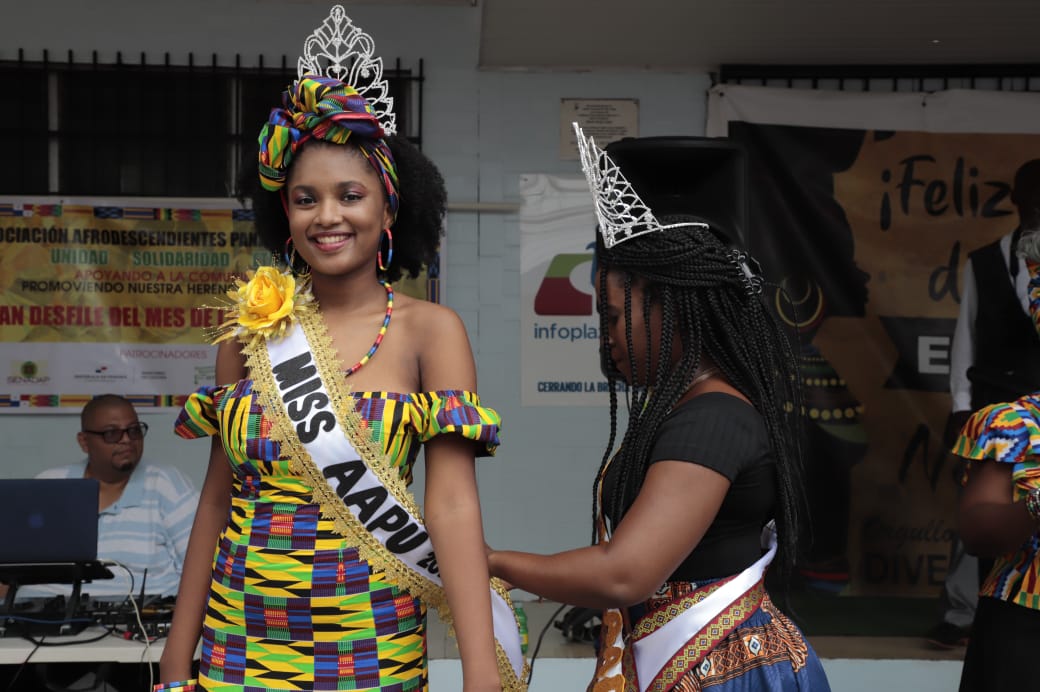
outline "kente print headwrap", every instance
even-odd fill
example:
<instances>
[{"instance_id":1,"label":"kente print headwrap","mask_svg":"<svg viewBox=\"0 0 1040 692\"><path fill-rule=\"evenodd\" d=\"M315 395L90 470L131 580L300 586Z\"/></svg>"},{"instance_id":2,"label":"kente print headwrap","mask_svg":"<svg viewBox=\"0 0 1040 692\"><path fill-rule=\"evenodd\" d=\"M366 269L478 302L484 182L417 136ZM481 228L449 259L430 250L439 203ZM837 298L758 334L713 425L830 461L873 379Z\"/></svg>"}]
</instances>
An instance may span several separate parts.
<instances>
[{"instance_id":1,"label":"kente print headwrap","mask_svg":"<svg viewBox=\"0 0 1040 692\"><path fill-rule=\"evenodd\" d=\"M399 205L398 178L392 154L384 139L384 131L370 103L352 87L337 79L307 74L283 92L282 107L273 109L259 136L259 173L262 186L268 191L278 191L284 186L288 169L296 150L311 137L337 144L345 144L353 134L358 136L357 145L359 150L378 173L386 191L391 213L396 214Z\"/></svg>"}]
</instances>

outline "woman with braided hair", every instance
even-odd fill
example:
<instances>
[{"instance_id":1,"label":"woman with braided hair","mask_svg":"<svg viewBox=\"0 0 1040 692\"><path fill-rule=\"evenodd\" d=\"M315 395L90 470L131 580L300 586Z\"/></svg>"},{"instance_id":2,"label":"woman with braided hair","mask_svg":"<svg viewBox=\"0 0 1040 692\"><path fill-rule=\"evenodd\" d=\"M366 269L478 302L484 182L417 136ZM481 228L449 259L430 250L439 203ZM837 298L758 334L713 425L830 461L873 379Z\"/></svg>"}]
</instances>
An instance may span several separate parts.
<instances>
[{"instance_id":1,"label":"woman with braided hair","mask_svg":"<svg viewBox=\"0 0 1040 692\"><path fill-rule=\"evenodd\" d=\"M671 205L660 220L653 215L653 189L646 186L638 164L624 156L626 148L612 146L604 153L578 131L582 161L596 200L599 225L595 255L602 365L611 382L611 434L594 489L596 530L592 546L550 555L491 550L490 571L515 586L567 604L604 609L597 673L589 690L829 690L822 664L797 627L770 602L763 583L765 569L775 553L782 570L791 567L802 504L797 408L800 404L793 353L760 297L761 280L756 263L694 215L698 210ZM616 381L627 384L629 421L616 452L611 454L618 428Z\"/></svg>"},{"instance_id":2,"label":"woman with braided hair","mask_svg":"<svg viewBox=\"0 0 1040 692\"><path fill-rule=\"evenodd\" d=\"M460 649L465 692L523 690L525 675L517 620L504 586L489 581L473 458L493 453L498 444L499 415L478 400L473 357L462 320L449 308L393 292L393 282L435 260L446 201L443 180L431 162L403 138L396 137L380 61L371 55L371 42L337 6L307 43L300 74L262 128L253 204L259 236L285 266L261 266L229 293L230 315L218 337L216 383L191 394L176 424L179 436L213 438L208 470L185 561L175 616L161 663L163 690L358 690L416 692L427 691L426 612L431 607L453 626ZM421 446L426 468L425 518L407 487ZM192 654L201 635L202 649L197 680L191 679ZM370 82L349 85L338 77L369 77Z\"/></svg>"}]
</instances>

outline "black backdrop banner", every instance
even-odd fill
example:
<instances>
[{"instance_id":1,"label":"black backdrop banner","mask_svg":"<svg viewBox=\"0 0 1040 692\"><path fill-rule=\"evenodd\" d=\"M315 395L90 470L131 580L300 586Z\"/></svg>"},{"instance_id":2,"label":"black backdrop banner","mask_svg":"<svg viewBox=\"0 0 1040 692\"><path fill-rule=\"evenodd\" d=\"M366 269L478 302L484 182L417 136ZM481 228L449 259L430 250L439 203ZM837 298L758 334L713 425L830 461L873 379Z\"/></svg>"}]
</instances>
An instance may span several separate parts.
<instances>
[{"instance_id":1,"label":"black backdrop banner","mask_svg":"<svg viewBox=\"0 0 1040 692\"><path fill-rule=\"evenodd\" d=\"M950 346L960 303L962 272L968 253L1014 230L1019 220L1009 195L1016 168L1040 155L1040 136L1014 122L992 125L985 107L977 109L979 123L973 129L959 110L952 124L941 112L950 99L937 96L938 113L918 95L836 94L830 101L818 93L722 86L713 90L709 106L709 134L724 134L743 143L748 152L751 214L749 247L776 285L768 295L796 341L805 385L806 465L812 521L800 561L802 574L820 586L847 594L933 595L945 580L955 528L956 462L944 449L942 437L950 410ZM1040 108L1040 95L1023 105L1027 114Z\"/></svg>"}]
</instances>

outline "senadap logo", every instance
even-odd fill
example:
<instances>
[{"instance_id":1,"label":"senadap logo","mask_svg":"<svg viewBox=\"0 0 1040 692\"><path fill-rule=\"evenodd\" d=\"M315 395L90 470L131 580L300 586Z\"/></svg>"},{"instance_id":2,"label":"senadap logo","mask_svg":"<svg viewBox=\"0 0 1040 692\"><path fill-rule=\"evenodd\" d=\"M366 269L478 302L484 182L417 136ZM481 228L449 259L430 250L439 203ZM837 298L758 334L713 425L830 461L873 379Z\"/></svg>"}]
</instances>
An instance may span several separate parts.
<instances>
[{"instance_id":1,"label":"senadap logo","mask_svg":"<svg viewBox=\"0 0 1040 692\"><path fill-rule=\"evenodd\" d=\"M49 382L51 378L46 372L47 366L47 361L16 361L10 363L10 373L7 379L7 384L43 384Z\"/></svg>"},{"instance_id":2,"label":"senadap logo","mask_svg":"<svg viewBox=\"0 0 1040 692\"><path fill-rule=\"evenodd\" d=\"M591 315L593 311L592 272L589 273L587 286L577 287L573 282L571 276L575 268L584 263L590 263L593 258L592 253L563 253L555 256L550 262L545 275L536 293L534 301L534 311L536 315L575 316L584 316Z\"/></svg>"}]
</instances>

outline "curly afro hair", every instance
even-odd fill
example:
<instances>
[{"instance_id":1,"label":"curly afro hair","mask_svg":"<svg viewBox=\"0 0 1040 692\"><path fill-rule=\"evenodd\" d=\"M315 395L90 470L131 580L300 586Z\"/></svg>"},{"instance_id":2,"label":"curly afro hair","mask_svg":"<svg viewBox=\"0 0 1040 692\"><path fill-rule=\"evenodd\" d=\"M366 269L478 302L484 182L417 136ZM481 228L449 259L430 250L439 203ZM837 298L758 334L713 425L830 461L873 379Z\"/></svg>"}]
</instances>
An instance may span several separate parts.
<instances>
[{"instance_id":1,"label":"curly afro hair","mask_svg":"<svg viewBox=\"0 0 1040 692\"><path fill-rule=\"evenodd\" d=\"M394 158L398 175L400 204L393 226L394 246L391 263L384 274L389 281L396 281L406 274L413 278L418 276L423 267L435 259L442 235L447 196L443 178L433 162L405 137L392 135L385 138ZM239 186L239 199L251 200L255 218L255 227L262 244L277 257L281 257L290 231L280 192L267 191L261 187L255 163L244 167ZM311 145L357 147L350 141L340 146L319 140L307 140L296 154Z\"/></svg>"}]
</instances>

